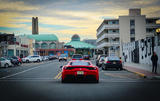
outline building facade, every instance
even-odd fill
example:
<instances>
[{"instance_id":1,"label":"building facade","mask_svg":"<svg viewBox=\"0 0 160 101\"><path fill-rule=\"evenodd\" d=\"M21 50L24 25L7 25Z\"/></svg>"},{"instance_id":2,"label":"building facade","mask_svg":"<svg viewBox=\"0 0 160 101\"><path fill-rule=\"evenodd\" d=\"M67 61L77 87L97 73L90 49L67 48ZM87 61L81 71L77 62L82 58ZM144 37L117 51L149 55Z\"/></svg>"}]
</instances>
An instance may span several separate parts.
<instances>
[{"instance_id":1,"label":"building facade","mask_svg":"<svg viewBox=\"0 0 160 101\"><path fill-rule=\"evenodd\" d=\"M129 9L129 15L123 16L119 16L119 18L117 19L105 19L99 27L98 26L97 33L97 49L102 50L103 50L103 54L107 54L109 55L114 54L120 56L122 56L122 45L125 43L132 42L136 40L142 39L148 37L154 36L155 33L157 28L160 28L160 24L157 24L157 22L160 18L156 17L149 18L145 15L141 15L141 9Z\"/></svg>"},{"instance_id":2,"label":"building facade","mask_svg":"<svg viewBox=\"0 0 160 101\"><path fill-rule=\"evenodd\" d=\"M84 41L80 41L80 39L79 35L75 34L71 37L71 41L67 43L64 45L66 48L70 48L75 49L74 53L76 54L88 55L92 57L95 55L95 48L97 47L91 44L85 43ZM71 54L69 55L73 55L73 53Z\"/></svg>"},{"instance_id":3,"label":"building facade","mask_svg":"<svg viewBox=\"0 0 160 101\"><path fill-rule=\"evenodd\" d=\"M1 33L0 31L0 57L3 56L1 57L6 57L8 54L8 49L7 49L9 45L13 45L14 43L14 34L5 33Z\"/></svg>"},{"instance_id":4,"label":"building facade","mask_svg":"<svg viewBox=\"0 0 160 101\"><path fill-rule=\"evenodd\" d=\"M26 36L17 36L13 37L15 38L14 44L9 44L7 47L7 57L16 56L18 56L22 58L23 57L30 55L32 55L34 50L33 46L35 41L35 40L27 38Z\"/></svg>"},{"instance_id":5,"label":"building facade","mask_svg":"<svg viewBox=\"0 0 160 101\"><path fill-rule=\"evenodd\" d=\"M149 37L139 40L132 42L126 43L122 45L122 59L124 62L135 63L141 64L148 65L140 68L151 72L152 70L152 64L151 57L153 54L153 52L156 52L157 56L160 57L160 34L158 35L157 35L153 37ZM158 59L158 67L160 67L160 59ZM160 68L157 68L157 72L160 73Z\"/></svg>"},{"instance_id":6,"label":"building facade","mask_svg":"<svg viewBox=\"0 0 160 101\"><path fill-rule=\"evenodd\" d=\"M34 46L31 48L30 46L30 49L34 49L29 51L33 52L33 54L38 55L44 56L53 55L57 55L64 54L64 53L68 55L69 57L68 53L71 52L75 51L73 50L75 49L64 49L64 42L59 42L58 37L56 35L52 34L41 34L37 35L26 35L26 38L27 36L30 40L31 39L35 40ZM31 41L30 45L32 43Z\"/></svg>"}]
</instances>

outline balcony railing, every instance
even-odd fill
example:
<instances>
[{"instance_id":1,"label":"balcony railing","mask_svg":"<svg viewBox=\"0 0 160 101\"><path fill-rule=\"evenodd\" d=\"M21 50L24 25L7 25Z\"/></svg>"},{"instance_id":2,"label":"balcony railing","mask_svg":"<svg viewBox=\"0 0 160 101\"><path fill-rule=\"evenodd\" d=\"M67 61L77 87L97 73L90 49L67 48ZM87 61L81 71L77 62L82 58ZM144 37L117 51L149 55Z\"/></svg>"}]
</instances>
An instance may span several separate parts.
<instances>
[{"instance_id":1,"label":"balcony railing","mask_svg":"<svg viewBox=\"0 0 160 101\"><path fill-rule=\"evenodd\" d=\"M153 32L146 32L146 36L149 37L155 36L153 35L156 33Z\"/></svg>"},{"instance_id":2,"label":"balcony railing","mask_svg":"<svg viewBox=\"0 0 160 101\"><path fill-rule=\"evenodd\" d=\"M109 25L110 24L106 25L102 25L104 26L97 32L97 37L100 33L101 35L101 32L105 29L119 29L119 25L117 24L113 24Z\"/></svg>"},{"instance_id":3,"label":"balcony railing","mask_svg":"<svg viewBox=\"0 0 160 101\"><path fill-rule=\"evenodd\" d=\"M102 43L97 45L98 50L100 48L101 48L113 46L119 46L120 44L120 42L104 42Z\"/></svg>"},{"instance_id":4,"label":"balcony railing","mask_svg":"<svg viewBox=\"0 0 160 101\"><path fill-rule=\"evenodd\" d=\"M160 24L156 24L152 23L154 24L146 24L146 28L160 28Z\"/></svg>"},{"instance_id":5,"label":"balcony railing","mask_svg":"<svg viewBox=\"0 0 160 101\"><path fill-rule=\"evenodd\" d=\"M111 33L113 34L104 33L101 37L96 40L96 42L100 42L102 40L106 38L113 38L118 37L119 38L120 37L119 33Z\"/></svg>"}]
</instances>

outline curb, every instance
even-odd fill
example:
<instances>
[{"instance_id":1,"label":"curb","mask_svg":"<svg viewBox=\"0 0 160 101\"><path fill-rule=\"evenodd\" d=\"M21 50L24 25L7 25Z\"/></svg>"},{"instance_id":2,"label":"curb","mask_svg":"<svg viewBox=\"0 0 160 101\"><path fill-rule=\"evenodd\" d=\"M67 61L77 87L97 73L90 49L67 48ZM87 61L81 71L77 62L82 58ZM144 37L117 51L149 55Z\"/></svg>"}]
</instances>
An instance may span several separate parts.
<instances>
[{"instance_id":1,"label":"curb","mask_svg":"<svg viewBox=\"0 0 160 101\"><path fill-rule=\"evenodd\" d=\"M148 78L147 77L145 74L137 72L132 72L144 78Z\"/></svg>"},{"instance_id":2,"label":"curb","mask_svg":"<svg viewBox=\"0 0 160 101\"><path fill-rule=\"evenodd\" d=\"M143 78L147 78L147 76L146 75L142 73L129 70L125 68L124 69L130 72L138 75Z\"/></svg>"}]
</instances>

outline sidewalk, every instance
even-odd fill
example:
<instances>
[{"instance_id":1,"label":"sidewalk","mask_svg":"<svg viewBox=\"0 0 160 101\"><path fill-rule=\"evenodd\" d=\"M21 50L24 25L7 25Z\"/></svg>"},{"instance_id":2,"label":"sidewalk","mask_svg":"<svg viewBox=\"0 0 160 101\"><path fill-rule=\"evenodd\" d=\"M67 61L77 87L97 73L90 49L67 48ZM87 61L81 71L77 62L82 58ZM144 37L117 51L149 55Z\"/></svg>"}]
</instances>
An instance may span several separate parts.
<instances>
[{"instance_id":1,"label":"sidewalk","mask_svg":"<svg viewBox=\"0 0 160 101\"><path fill-rule=\"evenodd\" d=\"M144 78L155 79L160 79L160 74L158 73L159 74L155 74L151 72L152 68L152 66L147 64L143 64L133 63L124 63L124 67L123 68L129 71L139 75L140 76Z\"/></svg>"}]
</instances>

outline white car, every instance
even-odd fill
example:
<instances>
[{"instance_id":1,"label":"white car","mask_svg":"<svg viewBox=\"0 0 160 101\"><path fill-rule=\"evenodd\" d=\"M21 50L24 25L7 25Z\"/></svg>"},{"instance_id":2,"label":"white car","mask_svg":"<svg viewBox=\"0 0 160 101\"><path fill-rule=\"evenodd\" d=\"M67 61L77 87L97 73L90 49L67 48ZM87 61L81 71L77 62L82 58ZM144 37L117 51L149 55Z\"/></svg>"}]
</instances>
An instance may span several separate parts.
<instances>
[{"instance_id":1,"label":"white car","mask_svg":"<svg viewBox=\"0 0 160 101\"><path fill-rule=\"evenodd\" d=\"M45 61L49 60L49 56L44 56L43 55L42 60Z\"/></svg>"},{"instance_id":2,"label":"white car","mask_svg":"<svg viewBox=\"0 0 160 101\"><path fill-rule=\"evenodd\" d=\"M12 65L11 61L3 57L0 57L0 67L7 67L12 66Z\"/></svg>"},{"instance_id":3,"label":"white car","mask_svg":"<svg viewBox=\"0 0 160 101\"><path fill-rule=\"evenodd\" d=\"M67 57L66 54L61 54L59 57L59 62L65 60L63 61L67 61Z\"/></svg>"},{"instance_id":4,"label":"white car","mask_svg":"<svg viewBox=\"0 0 160 101\"><path fill-rule=\"evenodd\" d=\"M28 56L24 58L22 58L22 61L27 63L32 62L41 62L42 61L42 57L38 55L34 55L32 56Z\"/></svg>"}]
</instances>

